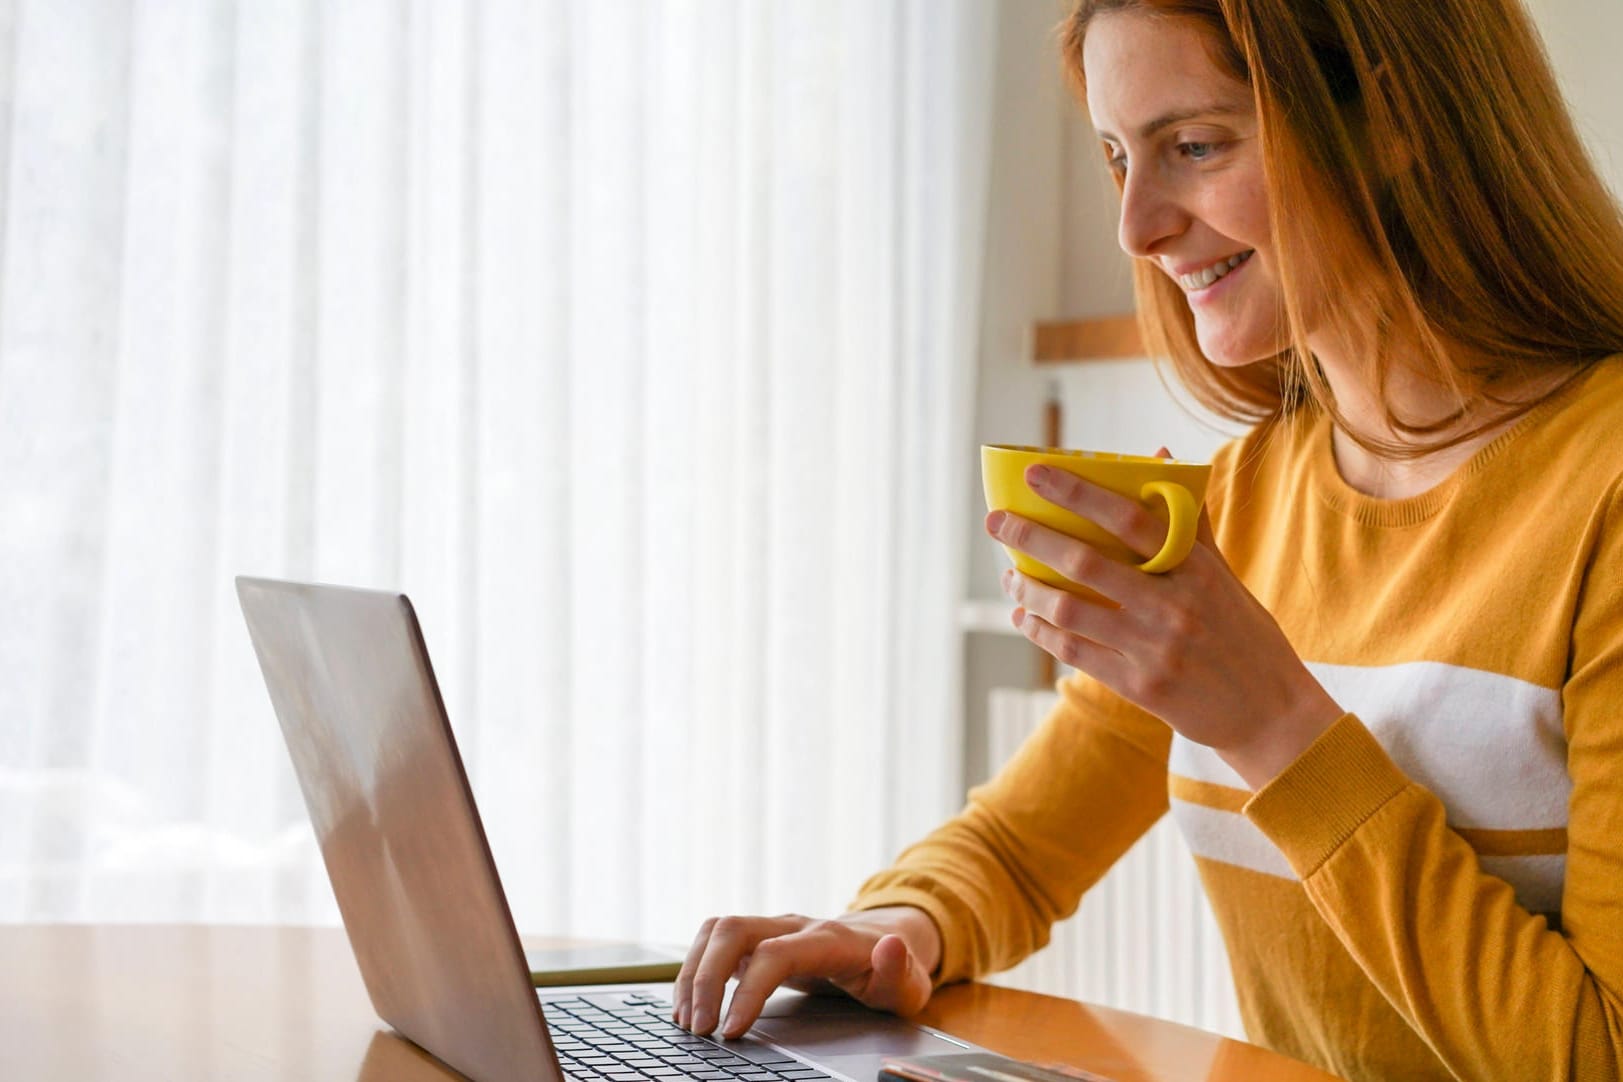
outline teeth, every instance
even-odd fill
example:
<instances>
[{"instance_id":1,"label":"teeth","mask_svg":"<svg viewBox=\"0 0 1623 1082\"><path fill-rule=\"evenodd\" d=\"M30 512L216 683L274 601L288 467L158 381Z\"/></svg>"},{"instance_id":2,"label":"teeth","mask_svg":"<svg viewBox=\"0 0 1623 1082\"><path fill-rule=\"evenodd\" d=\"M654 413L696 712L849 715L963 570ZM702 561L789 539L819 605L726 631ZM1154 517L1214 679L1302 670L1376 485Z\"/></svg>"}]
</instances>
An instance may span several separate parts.
<instances>
[{"instance_id":1,"label":"teeth","mask_svg":"<svg viewBox=\"0 0 1623 1082\"><path fill-rule=\"evenodd\" d=\"M1198 271L1177 277L1180 284L1186 291L1194 291L1206 288L1252 256L1253 251L1244 251Z\"/></svg>"}]
</instances>

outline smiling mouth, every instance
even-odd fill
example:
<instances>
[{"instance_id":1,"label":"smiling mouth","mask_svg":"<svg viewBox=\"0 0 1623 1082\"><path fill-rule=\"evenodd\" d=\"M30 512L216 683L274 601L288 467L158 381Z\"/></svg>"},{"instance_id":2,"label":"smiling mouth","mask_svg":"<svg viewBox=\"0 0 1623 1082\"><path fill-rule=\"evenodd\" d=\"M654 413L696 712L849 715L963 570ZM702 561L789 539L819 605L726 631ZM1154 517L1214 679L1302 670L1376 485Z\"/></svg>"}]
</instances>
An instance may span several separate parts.
<instances>
[{"instance_id":1,"label":"smiling mouth","mask_svg":"<svg viewBox=\"0 0 1623 1082\"><path fill-rule=\"evenodd\" d=\"M1255 250L1248 250L1217 262L1203 269L1176 277L1176 281L1187 292L1197 292L1209 287L1232 271L1246 262L1254 255Z\"/></svg>"}]
</instances>

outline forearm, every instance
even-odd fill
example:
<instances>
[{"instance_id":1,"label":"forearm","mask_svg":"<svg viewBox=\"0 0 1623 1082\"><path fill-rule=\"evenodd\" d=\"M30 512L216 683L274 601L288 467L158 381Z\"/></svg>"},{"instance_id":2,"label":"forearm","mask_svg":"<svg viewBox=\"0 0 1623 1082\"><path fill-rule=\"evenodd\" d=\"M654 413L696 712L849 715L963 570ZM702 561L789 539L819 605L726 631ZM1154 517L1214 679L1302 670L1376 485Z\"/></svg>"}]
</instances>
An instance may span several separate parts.
<instances>
[{"instance_id":1,"label":"forearm","mask_svg":"<svg viewBox=\"0 0 1623 1082\"><path fill-rule=\"evenodd\" d=\"M1141 742L1125 737L1121 730L1090 720L1089 703L1075 689L993 781L975 790L962 813L901 854L892 866L866 882L850 908L865 911L902 905L925 913L938 929L940 957L933 969L936 984L974 977L1010 966L1046 943L1051 924L1074 911L1084 891L1166 811L1166 726L1148 718ZM1088 693L1109 694L1095 687Z\"/></svg>"},{"instance_id":2,"label":"forearm","mask_svg":"<svg viewBox=\"0 0 1623 1082\"><path fill-rule=\"evenodd\" d=\"M1569 860L1568 926L1563 934L1520 904L1508 883L1482 872L1476 852L1447 822L1440 800L1404 776L1354 718L1344 720L1247 806L1246 812L1290 860L1319 914L1375 985L1459 1078L1617 1079L1623 1069L1623 1016L1613 989L1623 964L1614 935L1595 915L1572 905L1571 876L1591 874Z\"/></svg>"}]
</instances>

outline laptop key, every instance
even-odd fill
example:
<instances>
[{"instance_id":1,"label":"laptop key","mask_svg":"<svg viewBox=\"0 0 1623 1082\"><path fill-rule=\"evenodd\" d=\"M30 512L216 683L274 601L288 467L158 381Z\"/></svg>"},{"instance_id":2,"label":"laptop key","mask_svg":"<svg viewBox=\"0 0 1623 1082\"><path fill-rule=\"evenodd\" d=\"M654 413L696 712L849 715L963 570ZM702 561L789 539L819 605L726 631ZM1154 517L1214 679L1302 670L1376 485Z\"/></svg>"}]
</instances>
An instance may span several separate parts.
<instances>
[{"instance_id":1,"label":"laptop key","mask_svg":"<svg viewBox=\"0 0 1623 1082\"><path fill-rule=\"evenodd\" d=\"M778 1066L796 1066L798 1061L787 1058L767 1045L748 1041L725 1044L725 1050L758 1065L767 1067Z\"/></svg>"},{"instance_id":2,"label":"laptop key","mask_svg":"<svg viewBox=\"0 0 1623 1082\"><path fill-rule=\"evenodd\" d=\"M605 993L547 1002L548 1022L554 1033L562 1067L583 1082L674 1082L680 1078L705 1082L804 1082L831 1076L755 1041L730 1042L701 1037L673 1024L662 1012L670 1005L651 996Z\"/></svg>"}]
</instances>

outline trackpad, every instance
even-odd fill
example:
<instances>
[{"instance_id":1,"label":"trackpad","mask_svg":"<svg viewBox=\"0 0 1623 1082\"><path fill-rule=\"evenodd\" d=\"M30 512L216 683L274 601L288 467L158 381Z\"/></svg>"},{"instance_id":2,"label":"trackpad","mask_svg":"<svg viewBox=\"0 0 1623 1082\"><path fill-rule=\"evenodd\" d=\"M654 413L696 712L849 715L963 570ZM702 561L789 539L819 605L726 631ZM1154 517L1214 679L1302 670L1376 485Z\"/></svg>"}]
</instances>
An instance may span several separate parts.
<instances>
[{"instance_id":1,"label":"trackpad","mask_svg":"<svg viewBox=\"0 0 1623 1082\"><path fill-rule=\"evenodd\" d=\"M892 1020L890 1026L879 1020L863 1025L855 1020L823 1021L762 1020L752 1027L752 1034L817 1059L835 1055L862 1054L937 1054L962 1050L963 1046L946 1040L914 1026Z\"/></svg>"},{"instance_id":2,"label":"trackpad","mask_svg":"<svg viewBox=\"0 0 1623 1082\"><path fill-rule=\"evenodd\" d=\"M752 1028L752 1034L817 1060L842 1055L942 1054L964 1050L964 1045L934 1034L895 1016L870 1010L851 1001L832 997L806 996L801 997L775 996L764 1014Z\"/></svg>"}]
</instances>

